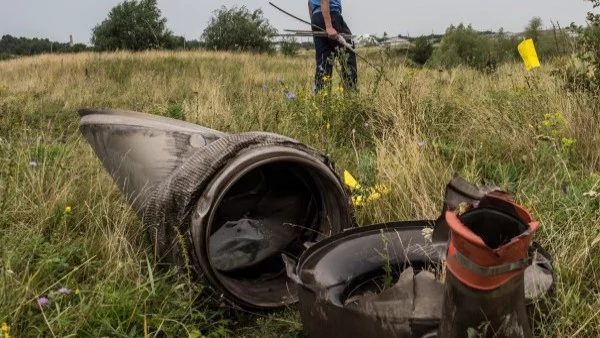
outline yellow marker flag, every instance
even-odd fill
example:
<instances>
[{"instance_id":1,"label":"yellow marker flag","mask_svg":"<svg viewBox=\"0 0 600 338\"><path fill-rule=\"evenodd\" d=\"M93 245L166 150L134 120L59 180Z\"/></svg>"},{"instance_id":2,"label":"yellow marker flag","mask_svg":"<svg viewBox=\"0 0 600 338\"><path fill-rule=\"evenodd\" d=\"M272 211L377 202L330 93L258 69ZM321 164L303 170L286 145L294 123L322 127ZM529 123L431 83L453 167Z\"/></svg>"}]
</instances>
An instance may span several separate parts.
<instances>
[{"instance_id":1,"label":"yellow marker flag","mask_svg":"<svg viewBox=\"0 0 600 338\"><path fill-rule=\"evenodd\" d=\"M540 62L538 58L534 43L532 39L528 39L519 44L518 50L525 64L527 70L529 71L535 68L540 67Z\"/></svg>"},{"instance_id":2,"label":"yellow marker flag","mask_svg":"<svg viewBox=\"0 0 600 338\"><path fill-rule=\"evenodd\" d=\"M359 183L356 180L348 171L344 171L344 183L349 187L354 190L356 189L360 189L361 187Z\"/></svg>"}]
</instances>

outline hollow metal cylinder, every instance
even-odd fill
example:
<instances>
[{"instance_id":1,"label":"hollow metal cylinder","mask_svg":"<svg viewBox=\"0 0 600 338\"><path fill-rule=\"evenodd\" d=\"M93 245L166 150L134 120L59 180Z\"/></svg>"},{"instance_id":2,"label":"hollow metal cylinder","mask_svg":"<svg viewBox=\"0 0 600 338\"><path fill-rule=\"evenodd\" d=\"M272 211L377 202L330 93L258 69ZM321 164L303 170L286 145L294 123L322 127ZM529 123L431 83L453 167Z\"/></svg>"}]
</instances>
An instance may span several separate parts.
<instances>
[{"instance_id":1,"label":"hollow metal cylinder","mask_svg":"<svg viewBox=\"0 0 600 338\"><path fill-rule=\"evenodd\" d=\"M304 243L318 241L353 225L349 195L330 160L322 153L290 138L270 133L247 133L231 135L182 121L137 112L108 110L81 110L80 130L144 224L153 256L157 264L190 268L217 298L227 301L230 305L248 308L270 309L289 305L297 300L296 286L287 277L281 254L300 255L306 248Z\"/></svg>"}]
</instances>

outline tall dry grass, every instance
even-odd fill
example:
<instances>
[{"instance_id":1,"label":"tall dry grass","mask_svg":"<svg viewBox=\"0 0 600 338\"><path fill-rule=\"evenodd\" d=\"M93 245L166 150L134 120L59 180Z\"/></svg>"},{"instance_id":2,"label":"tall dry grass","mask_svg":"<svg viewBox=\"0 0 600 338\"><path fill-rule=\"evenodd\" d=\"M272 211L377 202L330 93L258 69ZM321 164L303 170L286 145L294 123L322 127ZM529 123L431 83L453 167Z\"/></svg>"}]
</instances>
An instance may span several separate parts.
<instances>
[{"instance_id":1,"label":"tall dry grass","mask_svg":"<svg viewBox=\"0 0 600 338\"><path fill-rule=\"evenodd\" d=\"M200 287L180 276L153 273L145 253L141 226L77 130L77 109L84 107L124 108L179 118L231 133L254 130L271 131L294 137L326 152L336 161L339 170L349 169L363 184L384 184L391 193L357 211L362 224L398 219L436 218L440 211L444 185L455 172L475 182L496 184L515 194L518 201L527 206L544 225L535 237L554 255L557 271L556 290L550 311L535 326L540 337L596 337L600 331L600 198L583 194L600 190L600 109L597 102L584 94L566 92L563 81L551 75L552 65L546 65L536 72L527 74L519 64L506 65L490 76L464 67L447 72L391 66L385 72L394 84L377 81L376 71L360 64L360 93L347 93L334 84L328 95L310 93L313 63L310 57L288 58L260 55L201 52L150 52L105 54L49 55L0 62L0 297L0 322L8 323L12 337L50 336L155 336L160 330L170 336L297 337L302 327L293 308L283 314L254 316L234 315L206 307ZM50 298L49 306L41 309L36 300L43 296ZM68 295L56 292L61 286L73 291ZM286 99L285 90L296 94L293 100Z\"/></svg>"}]
</instances>

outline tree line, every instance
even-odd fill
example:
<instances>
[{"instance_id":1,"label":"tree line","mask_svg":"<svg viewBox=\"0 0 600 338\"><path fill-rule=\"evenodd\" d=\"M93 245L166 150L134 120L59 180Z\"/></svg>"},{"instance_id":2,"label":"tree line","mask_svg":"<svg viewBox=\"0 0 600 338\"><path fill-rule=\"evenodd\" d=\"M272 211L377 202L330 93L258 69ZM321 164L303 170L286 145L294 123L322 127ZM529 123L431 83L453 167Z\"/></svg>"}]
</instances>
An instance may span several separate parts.
<instances>
[{"instance_id":1,"label":"tree line","mask_svg":"<svg viewBox=\"0 0 600 338\"><path fill-rule=\"evenodd\" d=\"M76 44L72 45L68 43L63 43L51 41L47 39L16 37L9 35L5 35L0 38L0 59L7 58L11 55L32 55L55 52L56 53L75 53L89 50L90 48L84 44Z\"/></svg>"},{"instance_id":2,"label":"tree line","mask_svg":"<svg viewBox=\"0 0 600 338\"><path fill-rule=\"evenodd\" d=\"M264 17L260 9L251 11L244 6L217 9L199 40L187 40L183 37L175 35L167 26L167 19L163 17L156 0L125 0L111 9L106 18L92 29L92 48L82 44L71 45L67 43L52 42L47 39L37 39L17 38L6 34L0 41L0 57L8 55L31 55L50 52L67 53L92 50L97 51L129 50L134 51L166 49L170 50L203 48L211 50L265 52L274 52L273 39L278 32ZM501 30L497 32L480 32L468 25L451 26L441 35L410 38L412 46L409 52L410 59L417 65L423 65L439 68L449 68L461 65L473 67L482 70L493 70L501 63L518 60L517 45L525 38L533 38L541 60L547 60L559 56L579 54L594 70L599 69L598 62L600 51L599 19L597 14L590 13L587 19L588 25L584 27L571 26L568 31L555 26L552 30L545 30L542 20L536 17L530 20L523 34L516 36L507 34ZM280 50L287 55L294 55L300 47L293 38L279 42ZM591 2L597 9L600 0L585 0Z\"/></svg>"}]
</instances>

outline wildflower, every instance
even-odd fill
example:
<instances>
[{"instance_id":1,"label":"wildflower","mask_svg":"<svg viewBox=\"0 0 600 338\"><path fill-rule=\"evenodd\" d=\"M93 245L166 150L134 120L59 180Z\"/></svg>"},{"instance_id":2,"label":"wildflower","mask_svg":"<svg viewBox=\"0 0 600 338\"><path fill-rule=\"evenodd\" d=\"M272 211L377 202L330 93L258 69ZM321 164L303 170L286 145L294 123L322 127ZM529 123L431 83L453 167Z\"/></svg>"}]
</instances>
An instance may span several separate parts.
<instances>
[{"instance_id":1,"label":"wildflower","mask_svg":"<svg viewBox=\"0 0 600 338\"><path fill-rule=\"evenodd\" d=\"M286 95L287 99L292 100L296 97L295 96L294 93L290 92L287 92Z\"/></svg>"},{"instance_id":2,"label":"wildflower","mask_svg":"<svg viewBox=\"0 0 600 338\"><path fill-rule=\"evenodd\" d=\"M344 87L341 86L337 88L338 92L344 92Z\"/></svg>"},{"instance_id":3,"label":"wildflower","mask_svg":"<svg viewBox=\"0 0 600 338\"><path fill-rule=\"evenodd\" d=\"M74 293L76 294L74 295L79 295L80 292L78 288L77 288Z\"/></svg>"},{"instance_id":4,"label":"wildflower","mask_svg":"<svg viewBox=\"0 0 600 338\"><path fill-rule=\"evenodd\" d=\"M38 298L37 302L40 307L43 308L47 306L49 302L48 298L44 297L39 297L41 298Z\"/></svg>"},{"instance_id":5,"label":"wildflower","mask_svg":"<svg viewBox=\"0 0 600 338\"><path fill-rule=\"evenodd\" d=\"M352 197L352 201L353 205L357 207L365 205L366 203L374 201L380 199L384 195L389 194L389 190L384 186L378 184L377 186L368 188L365 192L369 192L369 196L363 195L357 195ZM358 182L348 171L344 171L344 184L350 188L354 192L359 191L363 191L361 186Z\"/></svg>"},{"instance_id":6,"label":"wildflower","mask_svg":"<svg viewBox=\"0 0 600 338\"><path fill-rule=\"evenodd\" d=\"M420 141L422 142L418 142L418 146L420 147L424 147L427 143L427 141Z\"/></svg>"},{"instance_id":7,"label":"wildflower","mask_svg":"<svg viewBox=\"0 0 600 338\"><path fill-rule=\"evenodd\" d=\"M534 129L534 128L532 124L528 124L528 128L530 129Z\"/></svg>"},{"instance_id":8,"label":"wildflower","mask_svg":"<svg viewBox=\"0 0 600 338\"><path fill-rule=\"evenodd\" d=\"M364 125L365 127L369 127L369 123L367 122L365 122Z\"/></svg>"},{"instance_id":9,"label":"wildflower","mask_svg":"<svg viewBox=\"0 0 600 338\"><path fill-rule=\"evenodd\" d=\"M68 289L63 287L64 288L59 289L58 292L62 294L67 294L65 295L71 294L71 290Z\"/></svg>"},{"instance_id":10,"label":"wildflower","mask_svg":"<svg viewBox=\"0 0 600 338\"><path fill-rule=\"evenodd\" d=\"M268 88L266 84L263 84L262 87L262 89L266 91Z\"/></svg>"},{"instance_id":11,"label":"wildflower","mask_svg":"<svg viewBox=\"0 0 600 338\"><path fill-rule=\"evenodd\" d=\"M327 123L326 125L326 129L329 130L331 127L330 123Z\"/></svg>"},{"instance_id":12,"label":"wildflower","mask_svg":"<svg viewBox=\"0 0 600 338\"><path fill-rule=\"evenodd\" d=\"M10 338L9 331L9 327L6 322L3 322L1 328L1 330L3 334L3 338Z\"/></svg>"},{"instance_id":13,"label":"wildflower","mask_svg":"<svg viewBox=\"0 0 600 338\"><path fill-rule=\"evenodd\" d=\"M34 161L31 161L31 163L30 161L28 165L30 168L34 168L38 166L38 163Z\"/></svg>"},{"instance_id":14,"label":"wildflower","mask_svg":"<svg viewBox=\"0 0 600 338\"><path fill-rule=\"evenodd\" d=\"M277 81L278 84L283 84L283 79L281 78L280 77Z\"/></svg>"},{"instance_id":15,"label":"wildflower","mask_svg":"<svg viewBox=\"0 0 600 338\"><path fill-rule=\"evenodd\" d=\"M71 206L66 206L65 209L65 213L67 214L71 213L72 209Z\"/></svg>"},{"instance_id":16,"label":"wildflower","mask_svg":"<svg viewBox=\"0 0 600 338\"><path fill-rule=\"evenodd\" d=\"M561 141L564 148L570 148L576 141L576 140L571 138L567 138L563 137Z\"/></svg>"},{"instance_id":17,"label":"wildflower","mask_svg":"<svg viewBox=\"0 0 600 338\"><path fill-rule=\"evenodd\" d=\"M326 75L322 77L322 79L325 83L326 82L329 80L329 76Z\"/></svg>"}]
</instances>

